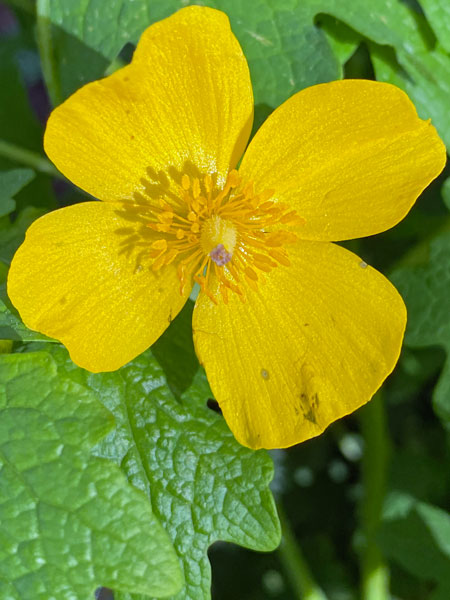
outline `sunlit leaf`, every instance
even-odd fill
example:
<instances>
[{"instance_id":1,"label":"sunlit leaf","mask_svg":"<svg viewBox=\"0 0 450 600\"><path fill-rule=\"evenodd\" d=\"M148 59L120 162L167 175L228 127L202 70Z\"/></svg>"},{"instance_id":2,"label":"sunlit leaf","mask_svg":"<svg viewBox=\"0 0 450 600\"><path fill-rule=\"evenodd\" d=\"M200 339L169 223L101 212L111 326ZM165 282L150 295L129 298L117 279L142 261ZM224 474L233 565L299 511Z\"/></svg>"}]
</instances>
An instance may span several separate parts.
<instances>
[{"instance_id":1,"label":"sunlit leaf","mask_svg":"<svg viewBox=\"0 0 450 600\"><path fill-rule=\"evenodd\" d=\"M93 595L97 586L104 584L124 590L158 596L177 591L181 585L181 576L176 558L167 536L152 513L149 503L143 494L128 484L124 475L114 463L91 455L88 449L113 428L112 416L96 399L92 392L59 373L51 356L45 353L0 356L0 381L2 392L0 403L0 598L7 600L85 600Z\"/></svg>"},{"instance_id":2,"label":"sunlit leaf","mask_svg":"<svg viewBox=\"0 0 450 600\"><path fill-rule=\"evenodd\" d=\"M201 600L210 598L211 577L207 549L215 540L223 540L261 551L273 550L278 544L280 537L279 525L272 496L268 486L273 474L272 461L265 451L252 451L238 444L222 418L207 407L207 396L199 403L205 388L204 375L200 372L182 398L182 402L175 400L168 387L162 370L149 351L115 373L90 374L77 367L68 359L65 351L55 346L51 350L59 365L59 372L69 374L72 379L89 387L115 417L117 428L97 446L97 454L116 460L132 483L148 495L154 512L171 537L183 567L186 586L175 598L179 600Z\"/></svg>"}]
</instances>

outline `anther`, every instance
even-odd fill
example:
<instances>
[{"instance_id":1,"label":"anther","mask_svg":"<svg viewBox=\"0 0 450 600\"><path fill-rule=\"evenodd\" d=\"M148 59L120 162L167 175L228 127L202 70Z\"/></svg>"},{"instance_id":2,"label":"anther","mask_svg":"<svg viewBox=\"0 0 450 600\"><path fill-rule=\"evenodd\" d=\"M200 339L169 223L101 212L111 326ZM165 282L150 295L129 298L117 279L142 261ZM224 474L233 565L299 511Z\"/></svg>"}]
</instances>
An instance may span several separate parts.
<instances>
[{"instance_id":1,"label":"anther","mask_svg":"<svg viewBox=\"0 0 450 600\"><path fill-rule=\"evenodd\" d=\"M167 240L165 239L159 239L155 241L151 244L151 246L152 248L160 250L166 250L167 246Z\"/></svg>"},{"instance_id":2,"label":"anther","mask_svg":"<svg viewBox=\"0 0 450 600\"><path fill-rule=\"evenodd\" d=\"M200 183L199 181L196 177L193 181L192 191L194 199L197 199L200 195L201 192Z\"/></svg>"},{"instance_id":3,"label":"anther","mask_svg":"<svg viewBox=\"0 0 450 600\"><path fill-rule=\"evenodd\" d=\"M285 266L290 266L290 261L286 255L276 250L271 249L269 252L270 256L271 256L277 261L281 264Z\"/></svg>"},{"instance_id":4,"label":"anther","mask_svg":"<svg viewBox=\"0 0 450 600\"><path fill-rule=\"evenodd\" d=\"M240 182L240 178L237 171L236 170L232 170L228 175L227 182L228 185L233 188L238 186Z\"/></svg>"},{"instance_id":5,"label":"anther","mask_svg":"<svg viewBox=\"0 0 450 600\"><path fill-rule=\"evenodd\" d=\"M182 188L187 191L190 187L190 180L188 175L186 174L185 173L182 177L181 184L182 182Z\"/></svg>"},{"instance_id":6,"label":"anther","mask_svg":"<svg viewBox=\"0 0 450 600\"><path fill-rule=\"evenodd\" d=\"M245 275L246 275L251 279L255 281L259 280L258 279L258 276L254 270L250 267L248 265L245 269Z\"/></svg>"}]
</instances>

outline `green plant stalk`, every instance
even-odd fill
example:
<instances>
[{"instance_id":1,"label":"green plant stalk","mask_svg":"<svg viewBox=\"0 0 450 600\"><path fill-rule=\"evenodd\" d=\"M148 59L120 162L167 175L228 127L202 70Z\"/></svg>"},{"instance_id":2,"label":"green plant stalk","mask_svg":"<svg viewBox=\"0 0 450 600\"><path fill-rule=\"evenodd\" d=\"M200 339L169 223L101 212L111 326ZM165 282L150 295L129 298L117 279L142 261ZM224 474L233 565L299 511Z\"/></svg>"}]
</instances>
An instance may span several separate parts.
<instances>
[{"instance_id":1,"label":"green plant stalk","mask_svg":"<svg viewBox=\"0 0 450 600\"><path fill-rule=\"evenodd\" d=\"M37 0L36 8L37 12L36 27L37 43L41 60L41 66L48 93L53 107L58 105L63 101L59 78L57 70L57 66L54 60L54 53L52 35L52 24L50 18L50 0Z\"/></svg>"},{"instance_id":2,"label":"green plant stalk","mask_svg":"<svg viewBox=\"0 0 450 600\"><path fill-rule=\"evenodd\" d=\"M292 588L295 593L295 597L299 600L327 600L324 593L314 580L303 555L297 543L293 532L282 505L278 501L277 508L282 530L282 540L277 552L285 573L289 580Z\"/></svg>"},{"instance_id":3,"label":"green plant stalk","mask_svg":"<svg viewBox=\"0 0 450 600\"><path fill-rule=\"evenodd\" d=\"M363 600L389 600L390 596L389 587L389 575L388 568L376 541L376 535L381 519L382 510L386 487L387 464L390 450L389 438L387 430L384 403L382 392L378 392L371 402L360 411L360 425L365 444L362 462L362 479L364 490L361 506L361 520L365 543L361 556L361 596Z\"/></svg>"},{"instance_id":4,"label":"green plant stalk","mask_svg":"<svg viewBox=\"0 0 450 600\"><path fill-rule=\"evenodd\" d=\"M0 139L0 156L30 167L40 172L64 180L66 178L54 167L52 163L43 156L37 153Z\"/></svg>"}]
</instances>

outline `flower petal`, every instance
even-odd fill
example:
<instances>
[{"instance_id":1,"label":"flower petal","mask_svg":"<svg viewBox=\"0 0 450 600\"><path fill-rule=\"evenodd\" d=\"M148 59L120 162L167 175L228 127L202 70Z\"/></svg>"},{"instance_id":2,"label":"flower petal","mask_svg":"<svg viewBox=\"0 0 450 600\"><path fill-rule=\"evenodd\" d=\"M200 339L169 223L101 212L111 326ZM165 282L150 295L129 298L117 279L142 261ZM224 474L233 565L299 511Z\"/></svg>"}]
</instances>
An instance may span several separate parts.
<instances>
[{"instance_id":1,"label":"flower petal","mask_svg":"<svg viewBox=\"0 0 450 600\"><path fill-rule=\"evenodd\" d=\"M143 33L131 64L106 78L84 86L51 113L47 126L44 142L46 152L61 172L77 185L96 197L108 201L121 201L133 199L136 192L160 195L169 178L181 178L180 171L217 172L222 180L242 155L250 133L253 117L253 97L247 62L223 12L191 5L166 19L151 26Z\"/></svg>"},{"instance_id":2,"label":"flower petal","mask_svg":"<svg viewBox=\"0 0 450 600\"><path fill-rule=\"evenodd\" d=\"M183 298L178 291L180 287L174 263L155 273L148 264L149 240L142 240L142 233L151 232L126 205L96 202L88 202L57 210L35 221L28 230L25 241L14 256L8 278L8 295L28 327L60 340L68 349L75 364L94 372L115 370L148 348L164 331L186 301L189 290Z\"/></svg>"},{"instance_id":3,"label":"flower petal","mask_svg":"<svg viewBox=\"0 0 450 600\"><path fill-rule=\"evenodd\" d=\"M254 137L243 159L240 172L244 179L253 180L258 188L275 190L275 197L290 204L307 221L299 232L303 239L335 241L371 235L389 229L405 216L421 192L444 168L446 157L445 147L430 122L420 120L413 105L403 91L389 84L360 80L344 80L310 87L296 94L274 111Z\"/></svg>"},{"instance_id":4,"label":"flower petal","mask_svg":"<svg viewBox=\"0 0 450 600\"><path fill-rule=\"evenodd\" d=\"M235 293L230 297L228 306L221 302L216 306L203 293L197 300L193 321L196 351L205 368L213 392L233 433L241 443L253 448L273 448L290 446L320 434L331 422L353 411L369 400L397 363L406 322L406 309L400 296L390 282L352 253L335 244L303 241L290 247L291 266L275 268L256 292L248 291L247 303L242 303Z\"/></svg>"}]
</instances>

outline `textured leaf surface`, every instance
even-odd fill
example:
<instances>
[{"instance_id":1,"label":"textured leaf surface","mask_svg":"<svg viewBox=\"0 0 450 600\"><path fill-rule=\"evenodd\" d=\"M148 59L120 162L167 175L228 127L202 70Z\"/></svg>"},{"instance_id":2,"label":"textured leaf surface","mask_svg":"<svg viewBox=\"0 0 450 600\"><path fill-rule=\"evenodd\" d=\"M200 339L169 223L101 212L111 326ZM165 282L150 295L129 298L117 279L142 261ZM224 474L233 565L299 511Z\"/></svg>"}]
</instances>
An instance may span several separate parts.
<instances>
[{"instance_id":1,"label":"textured leaf surface","mask_svg":"<svg viewBox=\"0 0 450 600\"><path fill-rule=\"evenodd\" d=\"M56 345L52 351L60 366L60 371L67 371L73 379L91 388L115 417L117 427L97 448L99 455L114 459L123 469L132 483L151 497L153 510L170 535L183 566L187 587L173 598L180 600L200 600L210 598L210 567L207 556L207 549L210 544L219 539L263 551L273 550L279 542L280 531L272 496L268 486L273 474L272 461L265 451L254 452L238 444L221 417L206 407L208 388L203 374L198 374L190 388L185 393L181 402L175 400L168 387L162 370L149 351L115 373L101 374L90 374L78 368L69 361L65 351Z\"/></svg>"},{"instance_id":2,"label":"textured leaf surface","mask_svg":"<svg viewBox=\"0 0 450 600\"><path fill-rule=\"evenodd\" d=\"M393 273L392 280L404 298L408 309L408 324L405 340L408 345L419 347L438 345L444 347L447 353L447 358L450 354L450 314L449 309L450 287L450 234L445 234L435 239L430 245L429 260L426 265L417 267L407 267L399 269ZM450 363L448 357L434 394L434 400L436 412L444 422L450 423Z\"/></svg>"},{"instance_id":3,"label":"textured leaf surface","mask_svg":"<svg viewBox=\"0 0 450 600\"><path fill-rule=\"evenodd\" d=\"M114 463L91 455L89 449L112 428L112 416L95 398L92 392L57 372L55 361L45 352L0 357L0 535L0 597L4 600L84 600L93 596L96 586L103 584L138 593L161 595L176 591L182 584L177 560L167 536L153 515L146 497L128 484L124 475Z\"/></svg>"},{"instance_id":4,"label":"textured leaf surface","mask_svg":"<svg viewBox=\"0 0 450 600\"><path fill-rule=\"evenodd\" d=\"M14 199L14 195L29 183L34 177L34 171L30 169L14 169L10 171L0 172L0 217L4 216L12 212L16 206Z\"/></svg>"}]
</instances>

